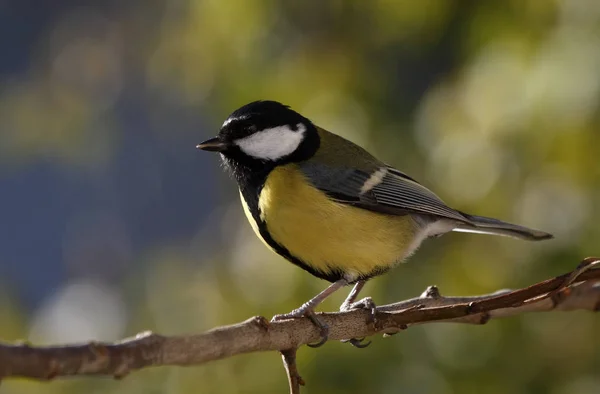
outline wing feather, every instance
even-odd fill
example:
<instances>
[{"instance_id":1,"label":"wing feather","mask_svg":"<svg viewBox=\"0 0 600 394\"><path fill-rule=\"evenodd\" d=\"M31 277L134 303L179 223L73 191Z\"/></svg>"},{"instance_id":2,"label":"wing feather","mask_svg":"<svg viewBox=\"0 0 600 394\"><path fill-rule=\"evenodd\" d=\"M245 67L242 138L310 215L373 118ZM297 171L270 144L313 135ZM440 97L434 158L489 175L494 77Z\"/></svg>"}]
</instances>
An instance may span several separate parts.
<instances>
[{"instance_id":1,"label":"wing feather","mask_svg":"<svg viewBox=\"0 0 600 394\"><path fill-rule=\"evenodd\" d=\"M309 161L298 165L312 183L316 187L337 201L360 207L364 209L391 214L404 215L411 213L430 215L452 219L466 223L471 222L459 212L447 206L441 199L428 189L405 174L393 168L385 166L380 167L369 173L364 171L337 167ZM375 176L375 174L382 175L368 190L363 190L363 186Z\"/></svg>"},{"instance_id":2,"label":"wing feather","mask_svg":"<svg viewBox=\"0 0 600 394\"><path fill-rule=\"evenodd\" d=\"M468 219L455 210L449 207L436 195L428 189L412 179L408 179L400 176L393 172L389 172L380 183L371 189L378 203L399 207L420 213L435 215L458 220L464 222L468 222Z\"/></svg>"}]
</instances>

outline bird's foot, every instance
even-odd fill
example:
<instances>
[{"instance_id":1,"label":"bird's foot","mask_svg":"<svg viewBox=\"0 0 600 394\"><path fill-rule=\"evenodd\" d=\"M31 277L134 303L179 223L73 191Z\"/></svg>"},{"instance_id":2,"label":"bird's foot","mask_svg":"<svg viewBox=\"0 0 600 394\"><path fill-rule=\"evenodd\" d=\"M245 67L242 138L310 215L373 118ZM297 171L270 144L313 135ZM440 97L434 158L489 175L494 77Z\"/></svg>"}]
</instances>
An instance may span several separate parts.
<instances>
[{"instance_id":1,"label":"bird's foot","mask_svg":"<svg viewBox=\"0 0 600 394\"><path fill-rule=\"evenodd\" d=\"M307 344L308 347L316 348L321 346L326 343L328 339L329 329L328 325L318 318L314 310L310 305L305 304L300 307L290 312L285 314L274 315L271 321L278 321L294 319L298 318L307 317L320 331L321 338L320 341L314 344Z\"/></svg>"},{"instance_id":2,"label":"bird's foot","mask_svg":"<svg viewBox=\"0 0 600 394\"><path fill-rule=\"evenodd\" d=\"M358 301L348 304L345 303L340 306L340 311L349 311L361 309L365 309L370 312L369 317L368 324L375 324L376 320L376 305L371 297L366 297Z\"/></svg>"},{"instance_id":3,"label":"bird's foot","mask_svg":"<svg viewBox=\"0 0 600 394\"><path fill-rule=\"evenodd\" d=\"M376 323L376 305L371 297L366 297L361 300L349 304L345 303L340 307L340 311L350 311L360 309L365 309L369 311L369 317L367 323L375 325ZM347 342L355 347L360 348L365 348L371 344L371 340L363 344L365 338L358 339L356 338L341 341L345 343Z\"/></svg>"}]
</instances>

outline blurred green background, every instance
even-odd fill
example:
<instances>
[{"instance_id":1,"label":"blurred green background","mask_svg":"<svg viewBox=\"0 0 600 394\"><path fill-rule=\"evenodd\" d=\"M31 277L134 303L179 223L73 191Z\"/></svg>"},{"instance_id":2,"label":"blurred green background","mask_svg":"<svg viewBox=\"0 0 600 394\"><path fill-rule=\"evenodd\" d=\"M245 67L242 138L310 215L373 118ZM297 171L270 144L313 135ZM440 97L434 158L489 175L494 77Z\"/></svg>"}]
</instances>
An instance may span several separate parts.
<instances>
[{"instance_id":1,"label":"blurred green background","mask_svg":"<svg viewBox=\"0 0 600 394\"><path fill-rule=\"evenodd\" d=\"M0 0L0 271L0 339L28 339L37 344L116 339L147 329L166 334L197 332L254 316L288 312L327 285L269 252L253 234L242 213L235 186L212 155L196 152L195 144L215 134L225 117L234 109L255 99L274 99L288 104L320 125L352 140L434 189L449 205L464 211L501 218L555 233L556 240L534 244L504 238L454 234L428 241L409 263L369 283L364 293L380 304L418 295L428 285L437 284L445 295L472 295L529 284L570 270L586 255L600 254L600 105L600 2L594 0L420 1L300 1L134 0L78 1ZM318 350L301 348L298 367L308 384L305 393L598 393L600 385L600 317L588 312L538 314L496 321L481 327L444 324L419 325L386 340L378 336L366 351L332 341ZM76 379L48 384L13 380L1 383L0 393L283 393L288 386L278 353L247 355L192 368L160 368L137 372L119 382L108 379ZM322 307L335 310L346 294L338 293Z\"/></svg>"}]
</instances>

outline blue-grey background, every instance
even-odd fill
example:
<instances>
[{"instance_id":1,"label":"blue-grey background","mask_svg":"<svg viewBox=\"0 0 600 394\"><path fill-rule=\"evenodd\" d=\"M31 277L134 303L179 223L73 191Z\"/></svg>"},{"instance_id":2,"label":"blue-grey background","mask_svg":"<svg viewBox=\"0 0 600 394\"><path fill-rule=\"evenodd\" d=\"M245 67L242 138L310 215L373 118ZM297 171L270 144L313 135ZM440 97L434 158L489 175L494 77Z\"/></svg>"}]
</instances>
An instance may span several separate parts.
<instances>
[{"instance_id":1,"label":"blue-grey background","mask_svg":"<svg viewBox=\"0 0 600 394\"><path fill-rule=\"evenodd\" d=\"M274 99L290 105L317 123L364 146L384 160L414 176L459 210L497 217L553 232L556 240L535 244L500 238L455 233L426 243L407 265L371 282L364 291L381 304L417 295L429 284L438 284L444 294L470 295L525 285L571 270L582 257L599 253L600 154L600 5L591 0L478 2L452 0L345 2L209 1L180 0L80 1L0 0L0 339L28 339L35 343L112 340L149 328L165 334L196 332L259 314L267 316L294 308L327 285L273 255L254 237L241 212L234 183L222 171L216 157L194 150L195 144L215 134L229 112L254 99ZM598 316L585 312L523 316L478 327L439 324L415 327L390 339L377 338L369 349L360 351L332 342L320 350L301 349L298 363L311 393L373 392L440 393L593 393L600 383ZM122 382L87 379L49 384L10 381L0 386L0 393L75 392L193 392L210 393L283 392L287 385L277 354L254 354L195 368L163 368L136 373ZM345 295L340 293L322 308L333 310Z\"/></svg>"}]
</instances>

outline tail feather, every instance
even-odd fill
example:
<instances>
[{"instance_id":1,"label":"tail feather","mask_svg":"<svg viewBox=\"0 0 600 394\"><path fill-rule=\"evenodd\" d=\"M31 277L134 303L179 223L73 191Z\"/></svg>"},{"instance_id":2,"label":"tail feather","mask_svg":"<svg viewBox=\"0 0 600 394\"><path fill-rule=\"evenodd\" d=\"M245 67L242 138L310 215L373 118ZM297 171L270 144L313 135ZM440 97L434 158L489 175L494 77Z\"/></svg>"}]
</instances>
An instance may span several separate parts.
<instances>
[{"instance_id":1,"label":"tail feather","mask_svg":"<svg viewBox=\"0 0 600 394\"><path fill-rule=\"evenodd\" d=\"M525 240L536 241L549 239L553 238L553 235L545 232L501 221L496 219L485 217L465 214L461 212L469 221L469 223L462 223L452 230L454 231L498 235L511 237Z\"/></svg>"}]
</instances>

